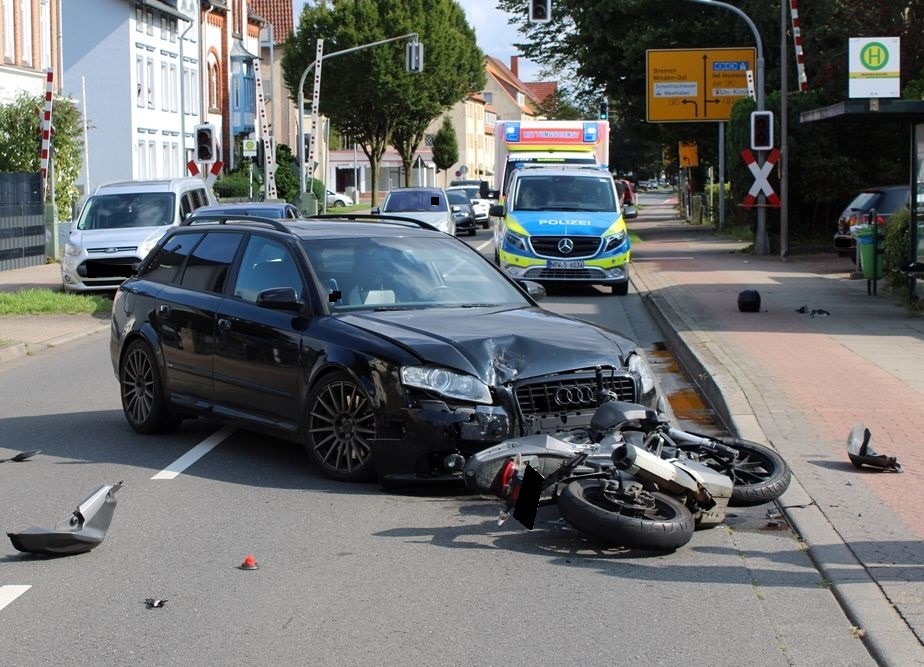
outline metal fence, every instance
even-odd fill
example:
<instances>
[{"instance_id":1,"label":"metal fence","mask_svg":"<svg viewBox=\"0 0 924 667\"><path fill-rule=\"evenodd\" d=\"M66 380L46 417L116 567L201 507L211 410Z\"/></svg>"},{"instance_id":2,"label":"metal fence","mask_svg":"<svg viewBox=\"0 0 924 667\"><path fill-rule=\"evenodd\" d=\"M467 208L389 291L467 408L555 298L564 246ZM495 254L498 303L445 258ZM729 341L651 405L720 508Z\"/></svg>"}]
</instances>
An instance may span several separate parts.
<instances>
[{"instance_id":1,"label":"metal fence","mask_svg":"<svg viewBox=\"0 0 924 667\"><path fill-rule=\"evenodd\" d=\"M52 231L46 228L45 208L42 202L40 173L0 173L0 271L45 264L47 255L47 248Z\"/></svg>"}]
</instances>

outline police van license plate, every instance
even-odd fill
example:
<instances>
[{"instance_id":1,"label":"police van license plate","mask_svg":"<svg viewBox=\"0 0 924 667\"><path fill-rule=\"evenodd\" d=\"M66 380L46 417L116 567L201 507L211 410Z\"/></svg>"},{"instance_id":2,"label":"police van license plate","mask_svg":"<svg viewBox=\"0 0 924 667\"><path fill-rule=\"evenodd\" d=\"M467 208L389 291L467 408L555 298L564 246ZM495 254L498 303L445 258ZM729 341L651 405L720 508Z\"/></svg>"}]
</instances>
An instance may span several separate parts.
<instances>
[{"instance_id":1,"label":"police van license plate","mask_svg":"<svg viewBox=\"0 0 924 667\"><path fill-rule=\"evenodd\" d=\"M580 269L584 268L584 261L580 260L548 260L548 268L553 269Z\"/></svg>"}]
</instances>

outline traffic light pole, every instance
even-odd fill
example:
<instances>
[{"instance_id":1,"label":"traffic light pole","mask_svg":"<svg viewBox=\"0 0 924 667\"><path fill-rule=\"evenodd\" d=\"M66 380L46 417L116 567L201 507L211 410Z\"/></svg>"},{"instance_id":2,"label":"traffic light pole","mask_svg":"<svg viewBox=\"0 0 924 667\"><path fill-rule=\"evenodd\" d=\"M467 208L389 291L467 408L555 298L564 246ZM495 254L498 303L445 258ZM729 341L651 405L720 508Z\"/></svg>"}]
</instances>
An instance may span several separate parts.
<instances>
[{"instance_id":1,"label":"traffic light pole","mask_svg":"<svg viewBox=\"0 0 924 667\"><path fill-rule=\"evenodd\" d=\"M416 44L419 34L415 32L362 45L323 55L311 63L303 72L300 78L298 90L298 111L297 115L298 127L298 149L297 154L300 167L300 195L306 194L307 178L305 149L304 114L304 91L305 81L308 75L315 67L321 61L392 42L409 39Z\"/></svg>"},{"instance_id":2,"label":"traffic light pole","mask_svg":"<svg viewBox=\"0 0 924 667\"><path fill-rule=\"evenodd\" d=\"M714 0L690 0L703 4L725 8L735 13L745 21L753 33L756 42L757 54L756 99L757 111L765 111L765 64L761 37L753 21L740 9L732 5ZM755 254L760 255L768 254L769 247L766 224L766 196L762 190L758 195L757 202L757 236L755 240ZM766 158L766 151L758 149L757 158L758 164L762 166Z\"/></svg>"}]
</instances>

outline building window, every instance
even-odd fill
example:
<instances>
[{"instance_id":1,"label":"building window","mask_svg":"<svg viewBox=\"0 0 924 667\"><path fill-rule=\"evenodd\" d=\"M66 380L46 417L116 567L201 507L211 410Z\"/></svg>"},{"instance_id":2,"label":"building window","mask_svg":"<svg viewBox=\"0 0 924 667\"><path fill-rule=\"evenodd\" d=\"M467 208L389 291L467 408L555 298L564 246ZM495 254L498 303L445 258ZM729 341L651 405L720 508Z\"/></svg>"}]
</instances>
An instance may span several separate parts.
<instances>
[{"instance_id":1,"label":"building window","mask_svg":"<svg viewBox=\"0 0 924 667\"><path fill-rule=\"evenodd\" d=\"M244 22L243 11L243 4L242 0L234 0L233 3L232 15L233 25L233 33L238 36L243 36L243 28Z\"/></svg>"},{"instance_id":2,"label":"building window","mask_svg":"<svg viewBox=\"0 0 924 667\"><path fill-rule=\"evenodd\" d=\"M31 67L33 63L32 48L32 29L33 25L32 6L31 0L20 0L21 24L21 51L20 56L22 65Z\"/></svg>"},{"instance_id":3,"label":"building window","mask_svg":"<svg viewBox=\"0 0 924 667\"><path fill-rule=\"evenodd\" d=\"M143 140L138 140L138 178L143 180L148 178L147 169L146 146L146 142Z\"/></svg>"},{"instance_id":4,"label":"building window","mask_svg":"<svg viewBox=\"0 0 924 667\"><path fill-rule=\"evenodd\" d=\"M176 19L170 19L169 24L169 36L170 42L176 43L177 39L177 29L178 23Z\"/></svg>"},{"instance_id":5,"label":"building window","mask_svg":"<svg viewBox=\"0 0 924 667\"><path fill-rule=\"evenodd\" d=\"M136 57L136 105L139 107L144 107L146 98L145 93L145 77L144 58L140 55Z\"/></svg>"},{"instance_id":6,"label":"building window","mask_svg":"<svg viewBox=\"0 0 924 667\"><path fill-rule=\"evenodd\" d=\"M3 8L4 42L4 62L11 63L15 62L15 46L14 23L14 8L13 3L9 1L2 2Z\"/></svg>"},{"instance_id":7,"label":"building window","mask_svg":"<svg viewBox=\"0 0 924 667\"><path fill-rule=\"evenodd\" d=\"M41 0L40 7L41 61L41 68L46 70L52 67L51 56L51 43L50 4L50 0Z\"/></svg>"},{"instance_id":8,"label":"building window","mask_svg":"<svg viewBox=\"0 0 924 667\"><path fill-rule=\"evenodd\" d=\"M425 146L433 148L434 139L434 135L430 134L425 134L424 138L424 142Z\"/></svg>"},{"instance_id":9,"label":"building window","mask_svg":"<svg viewBox=\"0 0 924 667\"><path fill-rule=\"evenodd\" d=\"M220 109L220 74L218 64L215 58L214 54L210 54L208 65L208 104L210 112L218 112Z\"/></svg>"},{"instance_id":10,"label":"building window","mask_svg":"<svg viewBox=\"0 0 924 667\"><path fill-rule=\"evenodd\" d=\"M170 102L169 97L166 93L169 89L169 82L168 75L169 77L168 64L165 62L161 62L161 79L162 101L162 111L168 111Z\"/></svg>"},{"instance_id":11,"label":"building window","mask_svg":"<svg viewBox=\"0 0 924 667\"><path fill-rule=\"evenodd\" d=\"M491 104L492 103L493 93L485 91L484 93L483 91L483 96L487 104Z\"/></svg>"},{"instance_id":12,"label":"building window","mask_svg":"<svg viewBox=\"0 0 924 667\"><path fill-rule=\"evenodd\" d=\"M177 97L178 95L178 76L177 65L171 62L170 67L169 81L170 101L170 111L176 112L178 107Z\"/></svg>"},{"instance_id":13,"label":"building window","mask_svg":"<svg viewBox=\"0 0 924 667\"><path fill-rule=\"evenodd\" d=\"M149 178L158 178L157 164L156 145L155 141L152 140L148 142L148 156L149 164L148 173L150 174Z\"/></svg>"},{"instance_id":14,"label":"building window","mask_svg":"<svg viewBox=\"0 0 924 667\"><path fill-rule=\"evenodd\" d=\"M182 168L177 166L179 161L179 157L178 142L171 142L171 160L170 164L174 166L169 170L169 171L178 175L183 176ZM175 169L179 170L174 172Z\"/></svg>"},{"instance_id":15,"label":"building window","mask_svg":"<svg viewBox=\"0 0 924 667\"><path fill-rule=\"evenodd\" d=\"M149 10L146 13L146 33L149 35L153 35L154 31L154 20L153 11Z\"/></svg>"},{"instance_id":16,"label":"building window","mask_svg":"<svg viewBox=\"0 0 924 667\"><path fill-rule=\"evenodd\" d=\"M135 23L135 27L137 32L143 32L144 26L144 9L140 6L136 6Z\"/></svg>"},{"instance_id":17,"label":"building window","mask_svg":"<svg viewBox=\"0 0 924 667\"><path fill-rule=\"evenodd\" d=\"M148 58L146 64L146 80L147 90L146 94L147 106L152 109L154 108L154 99L155 95L154 84L154 62L152 58Z\"/></svg>"}]
</instances>

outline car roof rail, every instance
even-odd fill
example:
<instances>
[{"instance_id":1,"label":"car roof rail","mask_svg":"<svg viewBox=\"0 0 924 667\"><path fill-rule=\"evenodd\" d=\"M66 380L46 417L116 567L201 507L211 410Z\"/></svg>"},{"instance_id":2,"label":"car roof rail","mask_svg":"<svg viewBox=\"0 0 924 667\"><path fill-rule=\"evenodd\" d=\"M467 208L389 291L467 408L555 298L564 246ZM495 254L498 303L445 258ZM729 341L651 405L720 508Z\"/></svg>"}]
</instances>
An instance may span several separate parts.
<instances>
[{"instance_id":1,"label":"car roof rail","mask_svg":"<svg viewBox=\"0 0 924 667\"><path fill-rule=\"evenodd\" d=\"M247 224L252 223L268 225L279 231L292 232L291 228L286 224L277 219L267 217L236 213L209 213L197 214L193 212L184 220L180 223L180 226L185 226L202 223L233 224Z\"/></svg>"},{"instance_id":2,"label":"car roof rail","mask_svg":"<svg viewBox=\"0 0 924 667\"><path fill-rule=\"evenodd\" d=\"M306 220L343 220L363 222L383 222L390 223L392 222L409 226L413 225L419 228L435 231L441 231L436 227L423 221L408 217L398 216L387 214L379 215L373 214L351 213L345 213L341 214L319 214L307 217Z\"/></svg>"}]
</instances>

